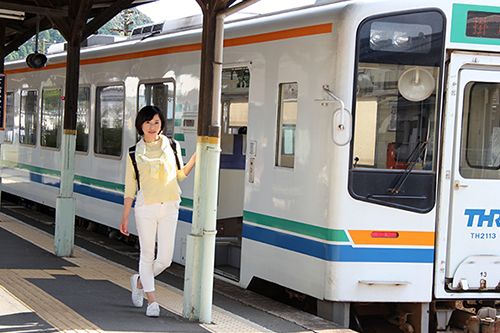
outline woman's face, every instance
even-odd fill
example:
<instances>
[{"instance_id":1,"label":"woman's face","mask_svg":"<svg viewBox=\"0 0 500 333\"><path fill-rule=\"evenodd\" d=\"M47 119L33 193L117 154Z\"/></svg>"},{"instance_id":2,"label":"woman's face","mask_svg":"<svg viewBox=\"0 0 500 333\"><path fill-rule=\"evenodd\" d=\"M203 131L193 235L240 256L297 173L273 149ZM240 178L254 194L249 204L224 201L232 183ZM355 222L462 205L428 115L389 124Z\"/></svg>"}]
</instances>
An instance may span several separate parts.
<instances>
[{"instance_id":1,"label":"woman's face","mask_svg":"<svg viewBox=\"0 0 500 333\"><path fill-rule=\"evenodd\" d=\"M143 122L142 126L144 141L148 142L152 142L157 140L159 138L159 134L161 130L161 120L157 113L151 120Z\"/></svg>"}]
</instances>

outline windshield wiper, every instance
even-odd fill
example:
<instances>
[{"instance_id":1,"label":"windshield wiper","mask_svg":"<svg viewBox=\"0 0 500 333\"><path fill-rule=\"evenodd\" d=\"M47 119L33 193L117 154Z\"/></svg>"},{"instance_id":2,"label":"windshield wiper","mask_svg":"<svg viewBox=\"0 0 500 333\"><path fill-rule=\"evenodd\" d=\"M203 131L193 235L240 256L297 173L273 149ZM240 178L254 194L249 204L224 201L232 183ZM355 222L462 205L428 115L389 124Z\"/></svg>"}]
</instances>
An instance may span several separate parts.
<instances>
[{"instance_id":1,"label":"windshield wiper","mask_svg":"<svg viewBox=\"0 0 500 333\"><path fill-rule=\"evenodd\" d=\"M398 194L414 168L417 163L418 159L427 146L428 141L420 141L411 153L408 159L409 164L407 166L404 173L398 177L393 187L388 189L388 192L393 195Z\"/></svg>"}]
</instances>

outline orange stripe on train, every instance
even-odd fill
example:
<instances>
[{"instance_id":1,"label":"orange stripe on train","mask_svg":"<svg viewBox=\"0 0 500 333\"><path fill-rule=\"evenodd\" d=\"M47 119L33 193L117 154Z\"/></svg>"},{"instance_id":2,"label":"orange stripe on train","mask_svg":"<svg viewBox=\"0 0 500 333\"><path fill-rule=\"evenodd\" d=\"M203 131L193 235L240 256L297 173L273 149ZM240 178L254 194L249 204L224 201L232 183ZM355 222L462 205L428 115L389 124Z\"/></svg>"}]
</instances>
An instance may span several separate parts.
<instances>
[{"instance_id":1,"label":"orange stripe on train","mask_svg":"<svg viewBox=\"0 0 500 333\"><path fill-rule=\"evenodd\" d=\"M333 29L331 23L323 24L283 30L242 37L227 39L224 40L224 46L229 47L245 45L264 42L293 38L326 33L331 33ZM144 51L121 54L96 58L84 59L80 61L80 65L85 65L96 64L119 61L142 58L167 54L197 51L201 50L201 43L189 44L162 48ZM65 68L66 62L60 63L50 64L41 69L22 68L9 70L5 71L6 74L14 74L28 72L61 68Z\"/></svg>"},{"instance_id":2,"label":"orange stripe on train","mask_svg":"<svg viewBox=\"0 0 500 333\"><path fill-rule=\"evenodd\" d=\"M385 231L363 230L348 230L349 233L355 245L398 245L421 246L434 246L434 240L435 236L434 232L406 231ZM384 233L391 234L387 237L382 236ZM393 234L397 234L397 237L394 237Z\"/></svg>"}]
</instances>

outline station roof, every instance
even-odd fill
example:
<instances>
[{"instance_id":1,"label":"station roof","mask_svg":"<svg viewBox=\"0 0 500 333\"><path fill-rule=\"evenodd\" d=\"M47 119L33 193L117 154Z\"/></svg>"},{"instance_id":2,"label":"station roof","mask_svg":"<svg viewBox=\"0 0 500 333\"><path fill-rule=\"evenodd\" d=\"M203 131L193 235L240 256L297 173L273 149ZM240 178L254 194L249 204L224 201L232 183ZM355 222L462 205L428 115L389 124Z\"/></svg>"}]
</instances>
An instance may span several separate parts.
<instances>
[{"instance_id":1,"label":"station roof","mask_svg":"<svg viewBox=\"0 0 500 333\"><path fill-rule=\"evenodd\" d=\"M71 0L0 0L0 30L2 25L5 27L4 56L15 50L25 42L35 35L37 30L37 21L39 24L39 31L54 28L58 29L67 40L70 33L69 28L71 24L72 16L70 12L70 3L77 3L79 7L84 3L88 6L86 11L87 17L83 22L87 22L82 32L82 40L92 34L121 11L139 5L156 1L156 0ZM64 31L66 26L69 31Z\"/></svg>"}]
</instances>

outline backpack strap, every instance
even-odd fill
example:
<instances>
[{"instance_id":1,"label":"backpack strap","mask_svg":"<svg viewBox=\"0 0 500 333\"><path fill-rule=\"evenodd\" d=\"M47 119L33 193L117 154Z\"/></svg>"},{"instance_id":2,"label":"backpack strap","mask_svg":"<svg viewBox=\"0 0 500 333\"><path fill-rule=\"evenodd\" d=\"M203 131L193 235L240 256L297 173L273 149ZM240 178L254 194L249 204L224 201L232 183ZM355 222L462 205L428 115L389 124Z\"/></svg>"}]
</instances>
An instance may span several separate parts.
<instances>
[{"instance_id":1,"label":"backpack strap","mask_svg":"<svg viewBox=\"0 0 500 333\"><path fill-rule=\"evenodd\" d=\"M172 149L174 153L177 167L177 170L181 170L179 158L177 152L177 146L174 140L170 137L168 137L169 142Z\"/></svg>"},{"instance_id":2,"label":"backpack strap","mask_svg":"<svg viewBox=\"0 0 500 333\"><path fill-rule=\"evenodd\" d=\"M136 145L129 147L129 155L131 159L134 169L136 176L138 190L140 190L140 177L136 159L135 155L136 149Z\"/></svg>"}]
</instances>

